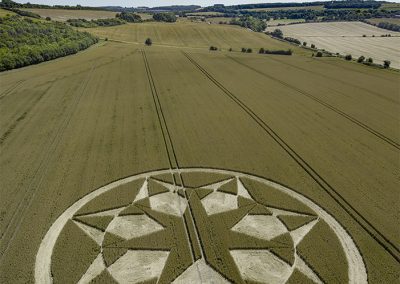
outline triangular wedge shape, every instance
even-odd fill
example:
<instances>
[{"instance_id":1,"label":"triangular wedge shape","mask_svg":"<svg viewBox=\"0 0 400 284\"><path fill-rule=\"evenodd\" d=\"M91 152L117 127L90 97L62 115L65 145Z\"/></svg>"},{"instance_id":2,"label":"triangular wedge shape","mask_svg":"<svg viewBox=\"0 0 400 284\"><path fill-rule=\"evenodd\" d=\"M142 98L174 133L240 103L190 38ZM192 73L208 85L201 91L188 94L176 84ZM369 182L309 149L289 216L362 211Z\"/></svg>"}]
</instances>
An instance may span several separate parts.
<instances>
[{"instance_id":1,"label":"triangular wedge shape","mask_svg":"<svg viewBox=\"0 0 400 284\"><path fill-rule=\"evenodd\" d=\"M238 193L237 183L236 179L233 179L228 182L222 185L217 191L223 192L229 194L237 195Z\"/></svg>"},{"instance_id":2,"label":"triangular wedge shape","mask_svg":"<svg viewBox=\"0 0 400 284\"><path fill-rule=\"evenodd\" d=\"M108 267L114 263L116 261L128 251L128 248L104 248L103 251L103 255L104 261L107 267Z\"/></svg>"},{"instance_id":3,"label":"triangular wedge shape","mask_svg":"<svg viewBox=\"0 0 400 284\"><path fill-rule=\"evenodd\" d=\"M138 206L140 208L144 207L151 208L150 201L148 197L135 202L134 205Z\"/></svg>"},{"instance_id":4,"label":"triangular wedge shape","mask_svg":"<svg viewBox=\"0 0 400 284\"><path fill-rule=\"evenodd\" d=\"M73 223L79 227L82 231L99 245L101 245L103 240L104 234L104 232L94 227L88 225L79 221L73 221Z\"/></svg>"},{"instance_id":5,"label":"triangular wedge shape","mask_svg":"<svg viewBox=\"0 0 400 284\"><path fill-rule=\"evenodd\" d=\"M164 186L159 182L155 181L151 179L149 179L148 182L148 194L150 197L155 195L167 192L169 192L169 189Z\"/></svg>"},{"instance_id":6,"label":"triangular wedge shape","mask_svg":"<svg viewBox=\"0 0 400 284\"><path fill-rule=\"evenodd\" d=\"M105 267L103 260L103 257L101 252L92 263L81 278L78 283L79 284L90 283L90 282L104 271Z\"/></svg>"},{"instance_id":7,"label":"triangular wedge shape","mask_svg":"<svg viewBox=\"0 0 400 284\"><path fill-rule=\"evenodd\" d=\"M173 184L174 182L172 173L166 173L164 174L157 175L150 177L153 179Z\"/></svg>"},{"instance_id":8,"label":"triangular wedge shape","mask_svg":"<svg viewBox=\"0 0 400 284\"><path fill-rule=\"evenodd\" d=\"M201 188L197 189L196 188L196 192L200 199L202 199L213 192L215 192L211 189Z\"/></svg>"},{"instance_id":9,"label":"triangular wedge shape","mask_svg":"<svg viewBox=\"0 0 400 284\"><path fill-rule=\"evenodd\" d=\"M114 216L77 216L79 217L75 217L74 220L78 220L80 222L95 228L104 232L111 221L113 220Z\"/></svg>"},{"instance_id":10,"label":"triangular wedge shape","mask_svg":"<svg viewBox=\"0 0 400 284\"><path fill-rule=\"evenodd\" d=\"M254 208L249 212L249 215L272 215L272 212L266 207L260 204L255 205L257 206L252 207Z\"/></svg>"},{"instance_id":11,"label":"triangular wedge shape","mask_svg":"<svg viewBox=\"0 0 400 284\"><path fill-rule=\"evenodd\" d=\"M254 200L250 199L240 196L238 196L238 206L239 208L245 206L250 205L254 205L257 203Z\"/></svg>"},{"instance_id":12,"label":"triangular wedge shape","mask_svg":"<svg viewBox=\"0 0 400 284\"><path fill-rule=\"evenodd\" d=\"M296 284L300 283L305 284L315 284L315 282L313 281L301 272L296 268L292 273L290 277L287 281L286 284Z\"/></svg>"},{"instance_id":13,"label":"triangular wedge shape","mask_svg":"<svg viewBox=\"0 0 400 284\"><path fill-rule=\"evenodd\" d=\"M140 208L133 204L124 209L124 210L119 213L119 216L130 215L140 215L145 213L140 209Z\"/></svg>"},{"instance_id":14,"label":"triangular wedge shape","mask_svg":"<svg viewBox=\"0 0 400 284\"><path fill-rule=\"evenodd\" d=\"M146 180L143 184L135 198L133 202L135 203L136 202L140 200L148 197L149 196L148 191L148 180Z\"/></svg>"},{"instance_id":15,"label":"triangular wedge shape","mask_svg":"<svg viewBox=\"0 0 400 284\"><path fill-rule=\"evenodd\" d=\"M288 233L281 235L271 240L278 243L282 245L280 246L276 246L271 248L270 251L277 256L287 263L291 266L294 264L295 256L295 252L293 242L289 233Z\"/></svg>"},{"instance_id":16,"label":"triangular wedge shape","mask_svg":"<svg viewBox=\"0 0 400 284\"><path fill-rule=\"evenodd\" d=\"M277 217L279 218L278 219L284 223L284 224L288 229L290 231L294 230L310 222L316 218L315 216L295 216L285 215L281 215Z\"/></svg>"},{"instance_id":17,"label":"triangular wedge shape","mask_svg":"<svg viewBox=\"0 0 400 284\"><path fill-rule=\"evenodd\" d=\"M103 283L112 284L118 284L118 283L110 274L107 269L104 269L101 273L90 282L90 284L105 284Z\"/></svg>"},{"instance_id":18,"label":"triangular wedge shape","mask_svg":"<svg viewBox=\"0 0 400 284\"><path fill-rule=\"evenodd\" d=\"M245 177L240 179L241 181L252 197L258 201L258 202L267 206L291 211L313 215L316 215L310 208L298 200L281 191L278 189L260 182Z\"/></svg>"},{"instance_id":19,"label":"triangular wedge shape","mask_svg":"<svg viewBox=\"0 0 400 284\"><path fill-rule=\"evenodd\" d=\"M75 215L86 215L92 213L108 210L125 206L131 203L135 198L135 197L144 183L145 179L140 179L135 181L127 183L109 191L104 193L90 201L80 209Z\"/></svg>"}]
</instances>

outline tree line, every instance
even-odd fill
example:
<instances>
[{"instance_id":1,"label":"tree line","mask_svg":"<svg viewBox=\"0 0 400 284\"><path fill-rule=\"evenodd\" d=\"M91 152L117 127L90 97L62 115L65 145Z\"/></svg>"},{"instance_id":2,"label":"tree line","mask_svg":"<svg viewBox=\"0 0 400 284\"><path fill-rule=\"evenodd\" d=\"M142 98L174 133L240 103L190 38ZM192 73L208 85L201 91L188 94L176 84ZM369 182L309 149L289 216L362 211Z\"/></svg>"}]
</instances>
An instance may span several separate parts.
<instances>
[{"instance_id":1,"label":"tree line","mask_svg":"<svg viewBox=\"0 0 400 284\"><path fill-rule=\"evenodd\" d=\"M80 32L63 23L50 21L44 22L21 17L17 15L0 18L0 71L8 70L42 62L75 53L88 47L98 42L98 38L86 32Z\"/></svg>"},{"instance_id":2,"label":"tree line","mask_svg":"<svg viewBox=\"0 0 400 284\"><path fill-rule=\"evenodd\" d=\"M267 24L263 21L259 19L249 16L245 16L247 17L243 17L236 19L235 18L230 21L230 24L233 25L238 25L242 27L250 29L257 32L261 32L265 30L267 26Z\"/></svg>"},{"instance_id":3,"label":"tree line","mask_svg":"<svg viewBox=\"0 0 400 284\"><path fill-rule=\"evenodd\" d=\"M377 27L389 30L400 32L400 25L398 24L386 22L381 22L376 25Z\"/></svg>"},{"instance_id":4,"label":"tree line","mask_svg":"<svg viewBox=\"0 0 400 284\"><path fill-rule=\"evenodd\" d=\"M279 3L257 4L251 4L231 6L217 5L206 7L198 11L211 12L218 12L223 13L223 17L230 17L234 18L248 16L255 18L267 20L274 19L304 19L308 21L355 21L364 20L370 18L376 18L393 17L399 13L400 9L387 10L383 9L378 9L382 2L372 1L355 1L350 1L317 2L305 3ZM313 6L320 4L330 8L319 10L308 9L300 10L283 9L286 7L308 7L312 5ZM244 10L242 9L267 8L279 8L283 8L278 10L266 11Z\"/></svg>"},{"instance_id":5,"label":"tree line","mask_svg":"<svg viewBox=\"0 0 400 284\"><path fill-rule=\"evenodd\" d=\"M126 23L125 21L118 18L106 18L108 19L103 19L89 20L91 21L84 19L68 19L66 22L72 26L77 27L91 28L94 27L102 26L106 27L111 26L121 25Z\"/></svg>"}]
</instances>

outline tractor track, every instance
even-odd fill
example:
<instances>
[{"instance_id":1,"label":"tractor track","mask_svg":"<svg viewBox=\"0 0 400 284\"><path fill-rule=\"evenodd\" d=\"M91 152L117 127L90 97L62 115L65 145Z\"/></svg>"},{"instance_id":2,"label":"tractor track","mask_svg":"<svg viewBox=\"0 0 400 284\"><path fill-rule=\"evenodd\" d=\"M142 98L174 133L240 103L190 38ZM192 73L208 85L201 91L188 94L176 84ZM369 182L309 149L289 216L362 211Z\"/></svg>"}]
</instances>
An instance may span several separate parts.
<instances>
[{"instance_id":1,"label":"tractor track","mask_svg":"<svg viewBox=\"0 0 400 284\"><path fill-rule=\"evenodd\" d=\"M58 127L54 136L47 149L46 153L41 160L35 172L34 177L27 187L10 220L6 226L0 237L0 263L2 260L9 248L11 243L19 229L26 215L27 208L29 208L33 201L37 191L40 187L48 168L49 162L53 157L53 155L59 144L64 133L72 118L83 95L92 76L93 71L96 67L93 65L82 85L80 93L76 96L75 101L72 102L69 111ZM15 224L15 230L10 231L14 222ZM5 239L9 234L9 238Z\"/></svg>"},{"instance_id":2,"label":"tractor track","mask_svg":"<svg viewBox=\"0 0 400 284\"><path fill-rule=\"evenodd\" d=\"M398 262L400 262L400 250L386 237L377 229L363 216L335 189L292 148L265 122L252 110L219 82L209 73L192 58L187 53L182 51L185 57L203 74L241 108L279 145L305 172L354 220L358 224L386 251Z\"/></svg>"},{"instance_id":3,"label":"tractor track","mask_svg":"<svg viewBox=\"0 0 400 284\"><path fill-rule=\"evenodd\" d=\"M184 186L183 180L180 172L179 165L171 136L168 127L160 101L158 92L154 82L154 80L146 54L143 48L142 50L142 54L145 65L145 67L150 86L154 104L155 104L156 111L160 126L170 166L171 174L173 178L174 184L177 185L175 174L171 172L174 170L178 171L178 176L180 180L180 184L183 188ZM188 228L186 222L184 222L186 236L191 253L191 257L194 265L196 261L196 254L194 250L193 245L191 242L189 229ZM195 221L189 205L189 199L185 191L185 195L188 203L189 211L189 215L193 222L195 227ZM201 244L199 236L196 228L195 228L195 236L199 244ZM196 267L198 274L201 279L201 274L198 267ZM203 257L205 256L201 248L201 253Z\"/></svg>"},{"instance_id":4,"label":"tractor track","mask_svg":"<svg viewBox=\"0 0 400 284\"><path fill-rule=\"evenodd\" d=\"M18 81L6 90L0 94L0 100L4 98L10 94L15 90L23 83L26 81L24 80L20 80Z\"/></svg>"},{"instance_id":5,"label":"tractor track","mask_svg":"<svg viewBox=\"0 0 400 284\"><path fill-rule=\"evenodd\" d=\"M382 140L392 146L400 150L400 144L394 141L383 134L377 131L360 121L348 114L333 106L329 104L309 93L300 89L277 78L267 74L252 67L242 62L237 59L230 56L226 57L237 63L263 76L279 83L307 97L326 107L340 115L348 120L353 123L369 132Z\"/></svg>"},{"instance_id":6,"label":"tractor track","mask_svg":"<svg viewBox=\"0 0 400 284\"><path fill-rule=\"evenodd\" d=\"M311 71L307 69L297 66L275 58L269 57L264 57L268 60L271 60L291 67L299 70L331 80L333 80L345 85L362 90L363 91L373 95L389 102L392 103L399 105L400 103L397 101L387 97L381 95L381 94L358 85L352 84L346 81L330 76L320 73ZM328 65L333 65L331 64L323 61L319 61L321 62Z\"/></svg>"}]
</instances>

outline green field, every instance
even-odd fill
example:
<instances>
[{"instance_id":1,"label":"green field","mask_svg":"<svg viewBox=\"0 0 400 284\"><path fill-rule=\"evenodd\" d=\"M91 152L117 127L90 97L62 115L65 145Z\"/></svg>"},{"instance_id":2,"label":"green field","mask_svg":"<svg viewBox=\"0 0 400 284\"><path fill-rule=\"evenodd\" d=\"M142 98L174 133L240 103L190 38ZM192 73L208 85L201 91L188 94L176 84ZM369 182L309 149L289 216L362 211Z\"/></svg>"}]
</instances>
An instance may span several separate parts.
<instances>
[{"instance_id":1,"label":"green field","mask_svg":"<svg viewBox=\"0 0 400 284\"><path fill-rule=\"evenodd\" d=\"M182 22L173 24L147 23L89 29L95 34L108 40L75 55L20 69L0 73L0 148L0 283L45 283L44 279L52 279L56 283L75 283L87 276L95 283L115 283L128 279L144 283L168 283L176 279L183 283L199 283L199 273L217 283L263 283L270 279L283 283L366 283L395 283L399 278L399 215L398 206L400 133L399 128L399 73L395 70L376 69L334 58L314 58L307 51L239 27ZM294 49L294 56L256 54L259 47L273 49ZM238 52L241 47L250 47L255 50L250 54ZM207 50L211 44L225 50L212 52ZM152 37L153 46L143 46L147 37Z\"/></svg>"},{"instance_id":2,"label":"green field","mask_svg":"<svg viewBox=\"0 0 400 284\"><path fill-rule=\"evenodd\" d=\"M285 49L292 48L295 53L303 54L308 52L302 49L289 45L286 43L274 40L261 33L250 32L243 28L236 26L218 25L210 25L206 23L193 23L187 22L179 22L175 24L152 23L130 24L112 27L106 29L102 28L92 28L88 31L102 38L130 43L142 44L148 36L150 37L155 45L160 45L174 47L178 47L207 48L212 45L225 49L232 48L237 51L244 47L258 48L262 47L272 49Z\"/></svg>"}]
</instances>

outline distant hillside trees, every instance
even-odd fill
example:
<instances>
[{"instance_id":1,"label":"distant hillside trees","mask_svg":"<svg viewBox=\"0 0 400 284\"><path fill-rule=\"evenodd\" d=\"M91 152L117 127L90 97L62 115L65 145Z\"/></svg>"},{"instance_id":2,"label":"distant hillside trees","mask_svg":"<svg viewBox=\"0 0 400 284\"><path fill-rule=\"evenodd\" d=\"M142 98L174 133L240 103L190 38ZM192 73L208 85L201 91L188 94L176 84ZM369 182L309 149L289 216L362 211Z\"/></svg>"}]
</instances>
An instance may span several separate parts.
<instances>
[{"instance_id":1,"label":"distant hillside trees","mask_svg":"<svg viewBox=\"0 0 400 284\"><path fill-rule=\"evenodd\" d=\"M239 5L233 6L216 5L204 8L198 11L211 12L218 12L223 13L223 17L237 17L251 16L255 18L268 20L269 19L303 19L307 21L357 21L372 18L388 18L397 16L400 9L378 9L382 2L368 1L335 1L330 3L322 2L298 3L276 3L254 4ZM301 10L291 9L279 9L268 11L246 10L243 9L263 8L308 7L306 6L325 5L333 8L329 8L317 10L311 8L309 9L306 8Z\"/></svg>"},{"instance_id":2,"label":"distant hillside trees","mask_svg":"<svg viewBox=\"0 0 400 284\"><path fill-rule=\"evenodd\" d=\"M116 15L116 17L127 22L136 23L142 22L142 18L138 14L131 12L121 12Z\"/></svg>"},{"instance_id":3,"label":"distant hillside trees","mask_svg":"<svg viewBox=\"0 0 400 284\"><path fill-rule=\"evenodd\" d=\"M294 43L299 45L301 44L300 40L299 40L295 38L289 37L285 37L284 40L286 40L286 41ZM280 32L278 35L279 36L275 36L277 37L282 36Z\"/></svg>"},{"instance_id":4,"label":"distant hillside trees","mask_svg":"<svg viewBox=\"0 0 400 284\"><path fill-rule=\"evenodd\" d=\"M91 28L92 27L103 26L107 27L108 26L112 26L121 25L126 23L125 21L118 18L111 18L107 19L101 19L93 20L89 21L85 19L68 19L67 22L68 23L72 26L77 27Z\"/></svg>"},{"instance_id":5,"label":"distant hillside trees","mask_svg":"<svg viewBox=\"0 0 400 284\"><path fill-rule=\"evenodd\" d=\"M247 17L242 17L238 19L232 19L230 23L230 24L234 25L238 25L242 27L250 29L257 32L261 32L265 30L267 26L267 25L264 21L250 16L245 16Z\"/></svg>"},{"instance_id":6,"label":"distant hillside trees","mask_svg":"<svg viewBox=\"0 0 400 284\"><path fill-rule=\"evenodd\" d=\"M270 33L272 36L279 38L283 38L283 34L282 30L278 29L275 29L274 31ZM299 43L300 45L300 40Z\"/></svg>"},{"instance_id":7,"label":"distant hillside trees","mask_svg":"<svg viewBox=\"0 0 400 284\"><path fill-rule=\"evenodd\" d=\"M400 25L394 23L384 22L380 22L377 26L377 27L385 29L394 31L398 31L399 33L400 29Z\"/></svg>"},{"instance_id":8,"label":"distant hillside trees","mask_svg":"<svg viewBox=\"0 0 400 284\"><path fill-rule=\"evenodd\" d=\"M381 5L381 3L377 1L362 1L358 0L354 1L355 0L352 0L348 1L333 1L325 3L324 2L324 7L327 9L346 9L344 8L351 9L355 8L358 9L362 9L360 8L367 9L378 9Z\"/></svg>"},{"instance_id":9,"label":"distant hillside trees","mask_svg":"<svg viewBox=\"0 0 400 284\"><path fill-rule=\"evenodd\" d=\"M175 14L171 13L156 13L153 15L153 19L157 21L166 22L176 22L177 18L176 18Z\"/></svg>"},{"instance_id":10,"label":"distant hillside trees","mask_svg":"<svg viewBox=\"0 0 400 284\"><path fill-rule=\"evenodd\" d=\"M0 71L8 70L42 62L75 53L79 51L87 48L98 41L97 37L91 35L85 32L80 32L63 23L47 21L38 21L16 15L7 17L0 18Z\"/></svg>"}]
</instances>

